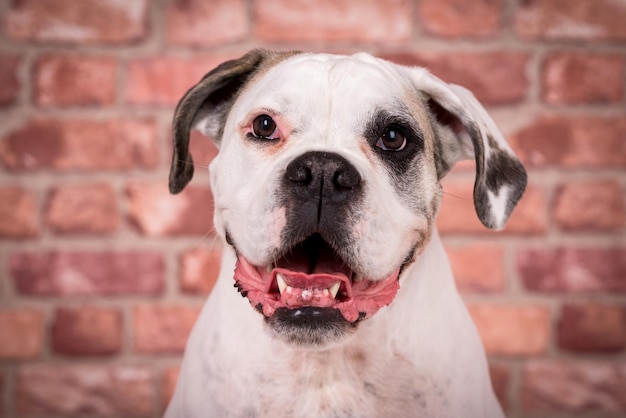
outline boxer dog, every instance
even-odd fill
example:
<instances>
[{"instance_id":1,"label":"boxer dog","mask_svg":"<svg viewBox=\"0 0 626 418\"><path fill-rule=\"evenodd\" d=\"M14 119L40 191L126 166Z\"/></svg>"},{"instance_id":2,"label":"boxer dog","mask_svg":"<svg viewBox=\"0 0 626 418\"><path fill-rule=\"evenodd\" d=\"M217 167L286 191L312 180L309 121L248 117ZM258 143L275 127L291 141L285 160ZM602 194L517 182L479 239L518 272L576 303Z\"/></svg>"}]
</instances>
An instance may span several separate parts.
<instances>
[{"instance_id":1,"label":"boxer dog","mask_svg":"<svg viewBox=\"0 0 626 418\"><path fill-rule=\"evenodd\" d=\"M403 67L362 53L350 56L254 50L239 59L222 63L187 92L176 108L173 125L174 152L169 182L170 192L179 193L192 178L193 164L188 150L190 129L196 129L214 140L220 150L208 169L215 203L214 226L225 244L219 278L190 335L175 392L166 412L166 417L499 417L503 415L492 389L485 354L475 327L458 292L434 222L443 196L440 181L458 160L473 158L477 164L473 201L479 218L487 228L501 229L526 187L526 173L490 117L470 92L459 86L445 83L422 68Z\"/></svg>"}]
</instances>

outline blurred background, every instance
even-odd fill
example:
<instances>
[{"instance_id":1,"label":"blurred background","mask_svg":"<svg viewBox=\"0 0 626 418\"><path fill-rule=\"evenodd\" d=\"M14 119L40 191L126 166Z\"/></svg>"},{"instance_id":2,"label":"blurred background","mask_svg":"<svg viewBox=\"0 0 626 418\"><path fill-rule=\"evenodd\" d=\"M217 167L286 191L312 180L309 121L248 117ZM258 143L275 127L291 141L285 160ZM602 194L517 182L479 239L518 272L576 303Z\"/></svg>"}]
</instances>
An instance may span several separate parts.
<instances>
[{"instance_id":1,"label":"blurred background","mask_svg":"<svg viewBox=\"0 0 626 418\"><path fill-rule=\"evenodd\" d=\"M497 396L510 417L626 417L626 94L626 1L620 0L37 0L0 0L0 417L159 417L172 393L187 335L216 277L222 245L212 232L212 201L205 169L215 152L210 140L195 134L192 140L194 159L199 166L191 186L174 198L166 191L170 156L170 125L174 104L209 69L254 47L347 53L365 51L404 64L426 66L442 79L469 87L492 115L528 169L529 187L505 231L487 232L478 221L472 206L473 163L461 163L445 180L445 197L438 223L462 293L485 343Z\"/></svg>"}]
</instances>

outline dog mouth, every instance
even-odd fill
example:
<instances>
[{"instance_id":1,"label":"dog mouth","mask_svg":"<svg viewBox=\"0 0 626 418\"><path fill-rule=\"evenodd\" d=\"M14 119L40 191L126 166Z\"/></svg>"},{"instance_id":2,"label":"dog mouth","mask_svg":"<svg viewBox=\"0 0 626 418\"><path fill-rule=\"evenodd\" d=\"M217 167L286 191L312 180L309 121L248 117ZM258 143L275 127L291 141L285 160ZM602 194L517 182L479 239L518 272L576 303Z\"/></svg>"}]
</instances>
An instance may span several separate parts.
<instances>
[{"instance_id":1,"label":"dog mouth","mask_svg":"<svg viewBox=\"0 0 626 418\"><path fill-rule=\"evenodd\" d=\"M399 288L399 268L381 280L372 280L355 272L327 242L318 234L313 234L298 244L290 248L274 261L265 266L254 266L239 253L235 271L235 285L241 294L249 300L252 306L264 314L267 318L271 318L277 310L302 310L308 308L337 309L349 323L373 316L378 310L392 302Z\"/></svg>"}]
</instances>

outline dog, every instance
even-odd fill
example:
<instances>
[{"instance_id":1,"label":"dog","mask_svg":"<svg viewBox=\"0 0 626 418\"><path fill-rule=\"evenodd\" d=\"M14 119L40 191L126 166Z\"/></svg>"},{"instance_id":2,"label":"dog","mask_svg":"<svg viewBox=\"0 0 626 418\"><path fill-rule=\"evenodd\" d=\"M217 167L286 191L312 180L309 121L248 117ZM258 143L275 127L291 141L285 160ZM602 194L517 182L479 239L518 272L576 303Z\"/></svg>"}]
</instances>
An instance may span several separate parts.
<instances>
[{"instance_id":1,"label":"dog","mask_svg":"<svg viewBox=\"0 0 626 418\"><path fill-rule=\"evenodd\" d=\"M179 193L192 178L194 166L189 151L189 130L196 129L215 141L219 151L209 167L210 184L214 195L214 226L225 245L219 278L189 337L175 391L165 415L171 417L497 417L504 416L492 389L484 350L474 325L458 292L435 223L442 196L441 178L461 159L476 159L474 205L479 219L489 229L501 229L525 190L526 171L484 109L468 90L442 81L423 68L402 66L362 53L350 56L297 52L273 52L259 49L215 67L187 92L176 107L173 124L173 157L169 181L170 192Z\"/></svg>"}]
</instances>

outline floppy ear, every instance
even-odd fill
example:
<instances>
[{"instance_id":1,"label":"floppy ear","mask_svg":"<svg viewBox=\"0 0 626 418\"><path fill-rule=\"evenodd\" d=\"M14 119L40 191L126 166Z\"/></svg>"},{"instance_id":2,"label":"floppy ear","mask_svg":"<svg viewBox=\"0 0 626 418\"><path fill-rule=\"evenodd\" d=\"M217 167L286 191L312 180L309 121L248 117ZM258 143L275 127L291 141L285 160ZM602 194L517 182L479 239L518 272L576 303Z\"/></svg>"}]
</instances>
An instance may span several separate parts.
<instances>
[{"instance_id":1,"label":"floppy ear","mask_svg":"<svg viewBox=\"0 0 626 418\"><path fill-rule=\"evenodd\" d=\"M288 56L293 53L274 53L260 49L256 49L249 52L240 58L224 62L207 74L183 96L176 108L173 121L172 131L174 147L169 179L169 189L172 194L180 193L193 177L193 162L189 150L190 131L195 128L210 137L219 144L221 139L226 118L232 105L243 87L266 61Z\"/></svg>"},{"instance_id":2,"label":"floppy ear","mask_svg":"<svg viewBox=\"0 0 626 418\"><path fill-rule=\"evenodd\" d=\"M491 229L499 229L503 228L512 211L524 192L527 181L526 171L511 149L491 118L469 90L457 85L448 84L421 68L410 69L411 78L414 85L428 96L428 102L436 128L436 137L437 167L439 178L443 177L458 160L475 158L476 164L476 174L474 188L474 205L479 218L484 225Z\"/></svg>"}]
</instances>

